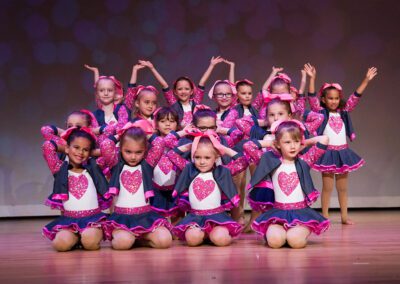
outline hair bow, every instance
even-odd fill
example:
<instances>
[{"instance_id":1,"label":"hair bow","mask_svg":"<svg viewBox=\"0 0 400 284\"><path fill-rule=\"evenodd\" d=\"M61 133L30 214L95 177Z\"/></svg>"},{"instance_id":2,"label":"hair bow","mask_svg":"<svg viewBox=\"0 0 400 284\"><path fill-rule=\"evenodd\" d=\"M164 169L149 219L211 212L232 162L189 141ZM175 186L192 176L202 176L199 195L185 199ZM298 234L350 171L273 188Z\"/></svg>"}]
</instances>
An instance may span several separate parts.
<instances>
[{"instance_id":1,"label":"hair bow","mask_svg":"<svg viewBox=\"0 0 400 284\"><path fill-rule=\"evenodd\" d=\"M194 138L191 149L191 153L192 161L194 160L194 155L198 147L199 142L202 137L206 137L209 138L212 144L217 151L222 155L225 153L219 137L217 133L212 130L208 130L204 132L193 132L189 134L194 137Z\"/></svg>"}]
</instances>

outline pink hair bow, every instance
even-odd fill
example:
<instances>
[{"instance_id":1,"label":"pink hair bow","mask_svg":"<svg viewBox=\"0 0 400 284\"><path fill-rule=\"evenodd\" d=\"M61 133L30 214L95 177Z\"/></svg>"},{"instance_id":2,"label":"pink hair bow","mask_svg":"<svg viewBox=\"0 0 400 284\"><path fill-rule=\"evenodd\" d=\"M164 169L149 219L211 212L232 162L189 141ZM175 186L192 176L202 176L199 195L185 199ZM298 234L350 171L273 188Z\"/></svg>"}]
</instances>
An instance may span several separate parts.
<instances>
[{"instance_id":1,"label":"pink hair bow","mask_svg":"<svg viewBox=\"0 0 400 284\"><path fill-rule=\"evenodd\" d=\"M209 91L208 96L211 99L213 99L214 91L215 86L220 83L225 83L229 85L232 91L232 95L235 96L237 94L237 90L236 89L235 84L234 84L228 80L217 80L213 85Z\"/></svg>"},{"instance_id":2,"label":"pink hair bow","mask_svg":"<svg viewBox=\"0 0 400 284\"><path fill-rule=\"evenodd\" d=\"M238 83L242 83L242 82L246 83L250 85L254 85L255 84L251 81L247 79L241 79L243 80L239 80L234 83L236 87Z\"/></svg>"},{"instance_id":3,"label":"pink hair bow","mask_svg":"<svg viewBox=\"0 0 400 284\"><path fill-rule=\"evenodd\" d=\"M90 135L93 139L95 141L97 141L97 137L95 135L89 127L70 127L64 132L59 136L65 140L67 140L72 133L76 130L80 130L85 132Z\"/></svg>"},{"instance_id":4,"label":"pink hair bow","mask_svg":"<svg viewBox=\"0 0 400 284\"><path fill-rule=\"evenodd\" d=\"M189 134L194 137L194 139L192 145L191 152L192 162L194 159L194 155L198 147L199 142L202 137L208 137L210 140L212 144L218 151L222 156L225 153L222 144L220 143L220 139L218 135L215 131L211 130L208 130L204 132L193 132Z\"/></svg>"},{"instance_id":5,"label":"pink hair bow","mask_svg":"<svg viewBox=\"0 0 400 284\"><path fill-rule=\"evenodd\" d=\"M287 74L283 73L279 73L274 77L273 78L270 85L268 87L268 91L271 91L271 87L272 81L273 83L276 79L280 79L282 80L289 85L291 84L291 79Z\"/></svg>"},{"instance_id":6,"label":"pink hair bow","mask_svg":"<svg viewBox=\"0 0 400 284\"><path fill-rule=\"evenodd\" d=\"M263 90L264 103L267 105L270 102L275 99L278 99L282 101L287 101L290 105L292 113L294 113L296 110L293 104L293 96L290 94L285 93L281 94L273 94L266 92Z\"/></svg>"},{"instance_id":7,"label":"pink hair bow","mask_svg":"<svg viewBox=\"0 0 400 284\"><path fill-rule=\"evenodd\" d=\"M84 113L91 117L91 123L90 127L94 128L99 126L97 120L92 112L86 109L81 109L80 112Z\"/></svg>"},{"instance_id":8,"label":"pink hair bow","mask_svg":"<svg viewBox=\"0 0 400 284\"><path fill-rule=\"evenodd\" d=\"M324 84L319 91L318 95L319 95L320 98L322 96L322 92L326 89L332 87L338 90L340 94L341 97L342 93L342 88L340 84L336 83L324 83Z\"/></svg>"},{"instance_id":9,"label":"pink hair bow","mask_svg":"<svg viewBox=\"0 0 400 284\"><path fill-rule=\"evenodd\" d=\"M141 119L134 122L130 122L126 123L122 129L118 130L119 131L117 133L120 138L128 129L135 127L140 128L147 134L152 134L154 131L154 129L152 125L148 120Z\"/></svg>"},{"instance_id":10,"label":"pink hair bow","mask_svg":"<svg viewBox=\"0 0 400 284\"><path fill-rule=\"evenodd\" d=\"M193 112L194 115L197 111L202 110L210 110L212 109L208 106L203 104L199 104L195 106Z\"/></svg>"}]
</instances>

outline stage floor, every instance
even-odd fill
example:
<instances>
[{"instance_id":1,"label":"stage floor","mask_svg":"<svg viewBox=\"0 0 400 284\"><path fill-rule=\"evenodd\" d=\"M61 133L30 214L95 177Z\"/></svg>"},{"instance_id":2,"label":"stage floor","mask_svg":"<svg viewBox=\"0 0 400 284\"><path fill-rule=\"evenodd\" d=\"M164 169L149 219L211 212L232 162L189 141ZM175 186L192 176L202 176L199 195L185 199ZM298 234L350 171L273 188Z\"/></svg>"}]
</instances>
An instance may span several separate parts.
<instances>
[{"instance_id":1,"label":"stage floor","mask_svg":"<svg viewBox=\"0 0 400 284\"><path fill-rule=\"evenodd\" d=\"M333 212L331 228L321 236L311 236L308 245L305 249L294 250L289 248L271 249L265 246L261 237L255 234L242 234L231 246L220 248L208 245L192 248L187 247L179 241L175 241L170 249L160 250L141 247L126 251L113 251L108 241L102 244L102 249L98 251L75 250L70 252L60 253L53 251L48 240L41 236L41 227L51 220L46 218L30 219L0 219L0 283L155 283L159 282L170 283L246 283L268 281L283 283L362 283L373 282L386 283L390 282L399 283L400 279L400 210L367 210L351 212L351 217L357 224L353 226L341 226L338 212Z\"/></svg>"}]
</instances>

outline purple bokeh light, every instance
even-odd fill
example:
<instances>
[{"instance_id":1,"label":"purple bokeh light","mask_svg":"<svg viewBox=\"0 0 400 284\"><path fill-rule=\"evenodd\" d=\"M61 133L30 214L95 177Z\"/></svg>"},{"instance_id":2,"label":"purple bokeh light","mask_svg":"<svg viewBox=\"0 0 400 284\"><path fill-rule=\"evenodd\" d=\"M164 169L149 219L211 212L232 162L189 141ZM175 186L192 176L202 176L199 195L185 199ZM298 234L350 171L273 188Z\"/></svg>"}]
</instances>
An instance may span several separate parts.
<instances>
[{"instance_id":1,"label":"purple bokeh light","mask_svg":"<svg viewBox=\"0 0 400 284\"><path fill-rule=\"evenodd\" d=\"M24 25L27 32L30 37L35 38L43 38L48 36L49 28L48 20L40 15L38 14L33 14L27 18Z\"/></svg>"},{"instance_id":2,"label":"purple bokeh light","mask_svg":"<svg viewBox=\"0 0 400 284\"><path fill-rule=\"evenodd\" d=\"M60 0L55 3L55 4L52 10L52 19L55 24L61 27L68 27L72 25L78 17L79 15L79 6L76 1L72 0Z\"/></svg>"},{"instance_id":3,"label":"purple bokeh light","mask_svg":"<svg viewBox=\"0 0 400 284\"><path fill-rule=\"evenodd\" d=\"M39 63L47 65L47 64L51 64L55 62L57 57L57 49L56 45L52 42L46 41L42 42L40 42L36 43L33 47L34 55L36 59Z\"/></svg>"},{"instance_id":4,"label":"purple bokeh light","mask_svg":"<svg viewBox=\"0 0 400 284\"><path fill-rule=\"evenodd\" d=\"M6 42L2 42L4 43L0 43L0 65L6 64L8 62L12 60L13 54L11 44L10 44Z\"/></svg>"}]
</instances>

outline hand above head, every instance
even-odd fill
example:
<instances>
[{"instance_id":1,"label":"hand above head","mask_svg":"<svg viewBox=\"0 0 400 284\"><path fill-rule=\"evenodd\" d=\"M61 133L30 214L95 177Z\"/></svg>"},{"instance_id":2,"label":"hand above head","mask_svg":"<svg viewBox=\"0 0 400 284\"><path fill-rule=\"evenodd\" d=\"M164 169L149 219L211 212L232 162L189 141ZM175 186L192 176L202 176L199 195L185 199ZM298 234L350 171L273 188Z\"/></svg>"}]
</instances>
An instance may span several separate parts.
<instances>
[{"instance_id":1,"label":"hand above head","mask_svg":"<svg viewBox=\"0 0 400 284\"><path fill-rule=\"evenodd\" d=\"M277 67L273 66L272 69L272 73L275 75L278 73L283 71L285 69L282 67Z\"/></svg>"},{"instance_id":2,"label":"hand above head","mask_svg":"<svg viewBox=\"0 0 400 284\"><path fill-rule=\"evenodd\" d=\"M308 63L304 65L304 69L303 69L310 78L315 78L316 76L316 70L314 66L313 66L309 63Z\"/></svg>"},{"instance_id":3,"label":"hand above head","mask_svg":"<svg viewBox=\"0 0 400 284\"><path fill-rule=\"evenodd\" d=\"M88 64L84 64L84 67L87 69L92 71L93 72L98 72L98 68L93 66L89 66Z\"/></svg>"},{"instance_id":4,"label":"hand above head","mask_svg":"<svg viewBox=\"0 0 400 284\"><path fill-rule=\"evenodd\" d=\"M368 68L366 75L365 79L366 78L369 82L370 81L377 75L377 68L375 67L372 67Z\"/></svg>"},{"instance_id":5,"label":"hand above head","mask_svg":"<svg viewBox=\"0 0 400 284\"><path fill-rule=\"evenodd\" d=\"M147 66L145 66L141 64L135 64L133 67L133 71L137 71L146 67Z\"/></svg>"},{"instance_id":6,"label":"hand above head","mask_svg":"<svg viewBox=\"0 0 400 284\"><path fill-rule=\"evenodd\" d=\"M145 67L148 67L150 69L154 68L154 65L149 61L141 60L137 61L139 62L139 64Z\"/></svg>"},{"instance_id":7,"label":"hand above head","mask_svg":"<svg viewBox=\"0 0 400 284\"><path fill-rule=\"evenodd\" d=\"M235 63L232 61L230 61L226 59L224 59L223 62L231 66L235 66Z\"/></svg>"},{"instance_id":8,"label":"hand above head","mask_svg":"<svg viewBox=\"0 0 400 284\"><path fill-rule=\"evenodd\" d=\"M224 61L224 59L220 56L215 57L213 56L210 61L210 65L214 66Z\"/></svg>"}]
</instances>

